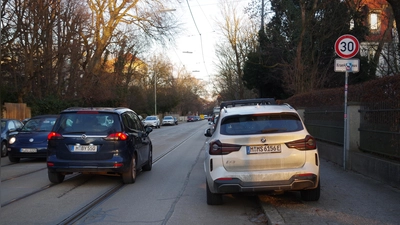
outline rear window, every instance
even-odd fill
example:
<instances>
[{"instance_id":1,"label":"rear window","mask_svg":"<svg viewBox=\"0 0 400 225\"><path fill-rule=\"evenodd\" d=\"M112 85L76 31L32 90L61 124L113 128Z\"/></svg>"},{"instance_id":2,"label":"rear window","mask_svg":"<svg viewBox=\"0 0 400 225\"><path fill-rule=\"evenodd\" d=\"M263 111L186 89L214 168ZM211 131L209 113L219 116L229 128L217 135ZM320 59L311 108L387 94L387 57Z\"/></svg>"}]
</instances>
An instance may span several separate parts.
<instances>
[{"instance_id":1,"label":"rear window","mask_svg":"<svg viewBox=\"0 0 400 225\"><path fill-rule=\"evenodd\" d=\"M74 133L107 133L107 134L116 132L121 131L121 126L118 118L118 114L110 113L97 113L95 114L91 114L87 113L83 114L73 113L67 113L61 114L58 122L55 126L54 130L59 133L63 134Z\"/></svg>"},{"instance_id":2,"label":"rear window","mask_svg":"<svg viewBox=\"0 0 400 225\"><path fill-rule=\"evenodd\" d=\"M239 135L254 134L277 133L291 132L303 130L303 127L300 119L297 114L289 113L281 113L279 114L273 114L251 115L237 115L225 117L221 122L221 134L228 135Z\"/></svg>"}]
</instances>

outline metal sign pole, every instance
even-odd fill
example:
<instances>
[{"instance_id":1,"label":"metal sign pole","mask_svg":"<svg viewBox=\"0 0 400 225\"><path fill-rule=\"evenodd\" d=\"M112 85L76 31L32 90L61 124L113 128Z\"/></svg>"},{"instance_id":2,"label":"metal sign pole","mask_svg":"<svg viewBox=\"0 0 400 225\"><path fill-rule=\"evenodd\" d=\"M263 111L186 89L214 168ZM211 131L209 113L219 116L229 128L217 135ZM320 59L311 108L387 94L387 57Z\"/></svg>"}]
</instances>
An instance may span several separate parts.
<instances>
[{"instance_id":1,"label":"metal sign pole","mask_svg":"<svg viewBox=\"0 0 400 225\"><path fill-rule=\"evenodd\" d=\"M343 152L343 166L344 170L346 170L347 154L347 153L348 147L347 149L348 143L348 132L347 119L348 121L347 114L347 103L348 85L348 72L346 69L345 75L344 100L344 133Z\"/></svg>"}]
</instances>

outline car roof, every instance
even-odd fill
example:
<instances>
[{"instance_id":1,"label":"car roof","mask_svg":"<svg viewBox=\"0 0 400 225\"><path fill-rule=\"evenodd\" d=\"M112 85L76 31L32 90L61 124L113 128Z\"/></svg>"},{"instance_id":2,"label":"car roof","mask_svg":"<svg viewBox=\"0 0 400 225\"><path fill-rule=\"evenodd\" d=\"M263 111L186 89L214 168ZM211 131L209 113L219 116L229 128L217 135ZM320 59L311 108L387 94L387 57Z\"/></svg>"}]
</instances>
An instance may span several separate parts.
<instances>
[{"instance_id":1,"label":"car roof","mask_svg":"<svg viewBox=\"0 0 400 225\"><path fill-rule=\"evenodd\" d=\"M72 107L67 109L66 109L61 112L62 113L70 112L87 111L107 112L120 113L127 111L134 111L130 109L125 107L115 107L117 108L111 107Z\"/></svg>"},{"instance_id":2,"label":"car roof","mask_svg":"<svg viewBox=\"0 0 400 225\"><path fill-rule=\"evenodd\" d=\"M230 115L237 115L258 114L271 113L275 113L290 112L297 113L297 112L294 108L287 104L283 104L285 105L249 105L237 107L227 108L223 108L221 111L221 116L224 117Z\"/></svg>"},{"instance_id":3,"label":"car roof","mask_svg":"<svg viewBox=\"0 0 400 225\"><path fill-rule=\"evenodd\" d=\"M44 118L57 118L60 116L56 114L50 114L48 115L41 115L35 116L29 119L29 120L33 119Z\"/></svg>"}]
</instances>

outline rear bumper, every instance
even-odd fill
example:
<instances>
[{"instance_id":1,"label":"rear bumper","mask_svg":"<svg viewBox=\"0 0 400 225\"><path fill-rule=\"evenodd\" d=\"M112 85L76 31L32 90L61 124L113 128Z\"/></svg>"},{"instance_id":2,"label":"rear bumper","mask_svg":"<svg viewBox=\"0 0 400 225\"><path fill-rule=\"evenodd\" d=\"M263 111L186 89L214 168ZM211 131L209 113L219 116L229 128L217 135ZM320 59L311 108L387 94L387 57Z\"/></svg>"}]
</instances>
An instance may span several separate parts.
<instances>
[{"instance_id":1,"label":"rear bumper","mask_svg":"<svg viewBox=\"0 0 400 225\"><path fill-rule=\"evenodd\" d=\"M130 168L130 160L124 160L120 157L115 157L109 160L100 161L88 160L83 161L61 160L53 156L47 156L47 167L50 172L73 173L77 172L82 173L117 173L119 174L128 171Z\"/></svg>"},{"instance_id":2,"label":"rear bumper","mask_svg":"<svg viewBox=\"0 0 400 225\"><path fill-rule=\"evenodd\" d=\"M302 177L294 176L291 179L283 181L274 181L252 182L244 182L237 178L218 180L213 181L210 190L214 193L229 193L252 192L279 191L294 191L317 188L318 182L318 176L314 174Z\"/></svg>"}]
</instances>

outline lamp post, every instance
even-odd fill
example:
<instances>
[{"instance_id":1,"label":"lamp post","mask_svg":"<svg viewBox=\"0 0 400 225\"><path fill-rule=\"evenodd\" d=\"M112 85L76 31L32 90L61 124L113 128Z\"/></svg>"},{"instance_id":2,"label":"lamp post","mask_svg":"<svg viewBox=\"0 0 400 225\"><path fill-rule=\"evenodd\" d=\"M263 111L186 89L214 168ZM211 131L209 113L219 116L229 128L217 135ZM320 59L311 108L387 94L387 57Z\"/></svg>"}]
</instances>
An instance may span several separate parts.
<instances>
[{"instance_id":1,"label":"lamp post","mask_svg":"<svg viewBox=\"0 0 400 225\"><path fill-rule=\"evenodd\" d=\"M154 102L155 111L155 115L157 115L157 101L156 90L156 86L157 76L155 72L154 73L154 100L155 104Z\"/></svg>"}]
</instances>

